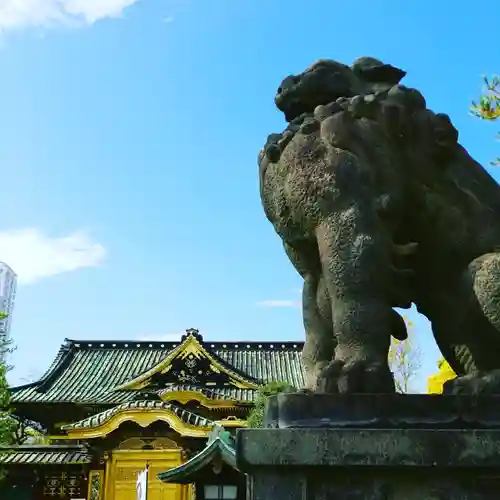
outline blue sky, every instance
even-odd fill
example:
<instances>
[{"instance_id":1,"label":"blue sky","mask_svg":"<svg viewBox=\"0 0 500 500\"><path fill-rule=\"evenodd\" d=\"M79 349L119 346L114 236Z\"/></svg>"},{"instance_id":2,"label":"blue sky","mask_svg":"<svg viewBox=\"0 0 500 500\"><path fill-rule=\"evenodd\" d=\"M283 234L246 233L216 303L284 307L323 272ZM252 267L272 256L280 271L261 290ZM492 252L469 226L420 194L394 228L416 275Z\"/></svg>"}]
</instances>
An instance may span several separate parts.
<instances>
[{"instance_id":1,"label":"blue sky","mask_svg":"<svg viewBox=\"0 0 500 500\"><path fill-rule=\"evenodd\" d=\"M0 116L0 165L4 187L0 201L0 256L19 272L20 282L11 332L19 348L13 357L12 383L39 376L51 361L64 338L107 339L166 339L194 326L210 339L302 339L301 311L296 306L301 282L282 252L281 245L263 214L258 195L256 155L269 133L282 130L284 121L273 105L274 92L283 76L300 71L317 58L333 58L349 63L362 54L373 56L409 71L404 83L422 90L432 110L449 113L461 134L461 142L483 165L498 154L500 145L494 141L496 127L468 116L469 103L480 91L482 73L498 73L499 35L483 27L485 13L476 2L421 1L417 2L354 2L279 0L171 0L8 0L0 5L0 94L3 98ZM415 328L425 358L422 377L434 371L437 352L426 320L416 317ZM488 19L500 19L500 5L488 4Z\"/></svg>"}]
</instances>

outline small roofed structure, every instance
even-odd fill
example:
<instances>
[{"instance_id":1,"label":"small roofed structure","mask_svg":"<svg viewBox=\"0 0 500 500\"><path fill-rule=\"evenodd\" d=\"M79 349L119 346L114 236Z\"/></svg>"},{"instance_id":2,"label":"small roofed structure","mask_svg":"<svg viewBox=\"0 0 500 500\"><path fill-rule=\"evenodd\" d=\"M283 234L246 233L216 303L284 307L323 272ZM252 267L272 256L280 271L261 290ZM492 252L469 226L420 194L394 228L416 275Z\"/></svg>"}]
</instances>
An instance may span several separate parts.
<instances>
[{"instance_id":1,"label":"small roofed structure","mask_svg":"<svg viewBox=\"0 0 500 500\"><path fill-rule=\"evenodd\" d=\"M235 440L232 434L219 425L215 425L208 438L206 447L187 461L177 467L158 474L157 478L163 483L186 484L195 484L196 500L211 500L215 499L232 500L245 499L245 475L238 470L236 463Z\"/></svg>"},{"instance_id":2,"label":"small roofed structure","mask_svg":"<svg viewBox=\"0 0 500 500\"><path fill-rule=\"evenodd\" d=\"M87 446L74 444L62 445L38 445L0 446L0 463L3 471L9 471L0 482L0 500L21 500L42 499L47 497L72 498L86 498L88 490L88 484L86 471L91 465L93 461L92 455ZM46 481L40 482L40 476L44 476ZM64 495L59 495L62 486ZM61 475L64 470L65 476Z\"/></svg>"},{"instance_id":3,"label":"small roofed structure","mask_svg":"<svg viewBox=\"0 0 500 500\"><path fill-rule=\"evenodd\" d=\"M206 475L213 473L217 474L221 466L221 462L236 470L236 457L234 443L234 437L221 426L215 425L209 436L206 447L200 452L181 465L168 471L158 474L157 477L161 482L180 484L188 484L197 482L204 479Z\"/></svg>"}]
</instances>

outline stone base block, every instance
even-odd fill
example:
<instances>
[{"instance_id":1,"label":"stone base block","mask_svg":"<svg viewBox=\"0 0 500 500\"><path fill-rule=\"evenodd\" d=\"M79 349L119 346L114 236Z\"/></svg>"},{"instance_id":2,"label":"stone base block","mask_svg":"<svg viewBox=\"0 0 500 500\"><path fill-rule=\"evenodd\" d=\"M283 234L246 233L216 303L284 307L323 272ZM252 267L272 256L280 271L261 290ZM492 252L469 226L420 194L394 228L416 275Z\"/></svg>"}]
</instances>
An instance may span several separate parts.
<instances>
[{"instance_id":1,"label":"stone base block","mask_svg":"<svg viewBox=\"0 0 500 500\"><path fill-rule=\"evenodd\" d=\"M266 419L269 425L276 427L281 421L283 428L250 429L240 430L237 436L237 460L239 469L248 474L248 500L465 500L500 499L500 429L497 424L500 416L495 410L500 402L459 399L428 400L428 396L411 396L406 406L405 400L397 396L391 396L370 407L370 397L342 398L331 396L282 395L269 402ZM330 413L335 407L343 409L336 414ZM393 413L386 407L392 403Z\"/></svg>"}]
</instances>

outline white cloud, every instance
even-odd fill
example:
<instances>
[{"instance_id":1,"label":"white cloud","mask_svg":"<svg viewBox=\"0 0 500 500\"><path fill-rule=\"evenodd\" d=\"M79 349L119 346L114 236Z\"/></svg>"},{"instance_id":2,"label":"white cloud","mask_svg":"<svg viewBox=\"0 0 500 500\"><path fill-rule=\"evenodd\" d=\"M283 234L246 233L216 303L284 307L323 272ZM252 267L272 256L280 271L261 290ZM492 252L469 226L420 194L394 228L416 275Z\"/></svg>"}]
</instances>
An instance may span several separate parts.
<instances>
[{"instance_id":1,"label":"white cloud","mask_svg":"<svg viewBox=\"0 0 500 500\"><path fill-rule=\"evenodd\" d=\"M98 267L103 261L106 255L106 250L101 244L94 242L84 231L76 231L66 236L58 237L48 236L38 229L27 228L15 230L0 231L0 260L8 264L17 273L20 284L26 284L35 282L43 278L57 275L62 273L74 271L80 268Z\"/></svg>"},{"instance_id":2,"label":"white cloud","mask_svg":"<svg viewBox=\"0 0 500 500\"><path fill-rule=\"evenodd\" d=\"M286 300L276 299L273 299L269 300L259 301L257 304L260 306L274 308L296 308L300 307L300 302L295 300Z\"/></svg>"},{"instance_id":3,"label":"white cloud","mask_svg":"<svg viewBox=\"0 0 500 500\"><path fill-rule=\"evenodd\" d=\"M174 18L170 16L169 17L165 17L163 20L164 23L168 24L173 22L174 20Z\"/></svg>"},{"instance_id":4,"label":"white cloud","mask_svg":"<svg viewBox=\"0 0 500 500\"><path fill-rule=\"evenodd\" d=\"M56 25L81 23L92 24L101 19L120 17L125 9L139 0L0 0L0 30L30 27L44 27Z\"/></svg>"}]
</instances>

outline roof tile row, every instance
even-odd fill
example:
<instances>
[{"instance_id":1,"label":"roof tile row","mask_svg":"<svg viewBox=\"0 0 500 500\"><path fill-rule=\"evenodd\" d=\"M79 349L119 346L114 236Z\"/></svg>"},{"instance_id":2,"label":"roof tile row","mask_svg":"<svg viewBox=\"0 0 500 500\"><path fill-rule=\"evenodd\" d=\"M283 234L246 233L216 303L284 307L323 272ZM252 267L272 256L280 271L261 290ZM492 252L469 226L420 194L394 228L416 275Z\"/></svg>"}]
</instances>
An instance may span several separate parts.
<instances>
[{"instance_id":1,"label":"roof tile row","mask_svg":"<svg viewBox=\"0 0 500 500\"><path fill-rule=\"evenodd\" d=\"M26 445L17 447L11 450L0 451L0 463L14 465L62 465L83 464L90 463L92 459L86 448L82 446L57 446L53 445L49 446Z\"/></svg>"},{"instance_id":2,"label":"roof tile row","mask_svg":"<svg viewBox=\"0 0 500 500\"><path fill-rule=\"evenodd\" d=\"M121 412L134 409L157 410L166 410L172 412L182 420L186 424L198 427L209 427L213 425L212 421L188 410L167 402L155 401L136 401L122 404L74 423L63 426L62 429L66 430L92 428L102 425L111 419L115 415Z\"/></svg>"},{"instance_id":3,"label":"roof tile row","mask_svg":"<svg viewBox=\"0 0 500 500\"><path fill-rule=\"evenodd\" d=\"M13 403L44 402L51 403L74 402L94 404L103 403L116 404L128 402L138 397L137 393L126 391L116 391L115 388L139 376L164 360L178 343L146 343L148 344L98 342L90 343L67 341L50 368L40 381L13 389ZM203 343L204 347L239 372L243 373L263 384L272 381L284 381L296 387L302 387L304 382L304 374L300 351L303 345L299 343L245 343L239 344ZM244 401L253 400L253 393L232 387L219 390L219 395Z\"/></svg>"}]
</instances>

